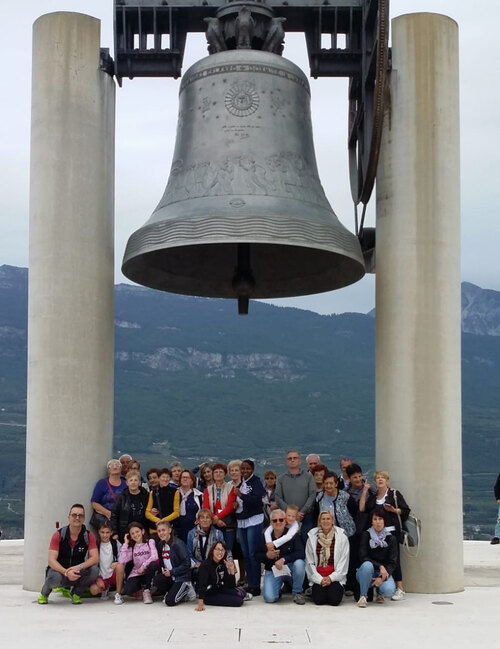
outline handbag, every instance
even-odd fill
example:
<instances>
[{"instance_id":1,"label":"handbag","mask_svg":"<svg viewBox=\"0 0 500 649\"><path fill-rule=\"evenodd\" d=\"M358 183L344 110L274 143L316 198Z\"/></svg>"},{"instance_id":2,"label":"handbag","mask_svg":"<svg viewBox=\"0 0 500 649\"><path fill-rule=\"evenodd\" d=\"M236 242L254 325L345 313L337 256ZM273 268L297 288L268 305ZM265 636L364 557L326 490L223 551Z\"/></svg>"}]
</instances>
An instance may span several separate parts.
<instances>
[{"instance_id":1,"label":"handbag","mask_svg":"<svg viewBox=\"0 0 500 649\"><path fill-rule=\"evenodd\" d=\"M418 556L420 547L421 531L421 523L420 519L411 513L410 513L407 519L403 522L399 514L397 514L400 523L401 533L399 541L403 546L409 556L414 557ZM395 489L394 492L395 506L398 510L397 493ZM410 548L414 548L411 551Z\"/></svg>"}]
</instances>

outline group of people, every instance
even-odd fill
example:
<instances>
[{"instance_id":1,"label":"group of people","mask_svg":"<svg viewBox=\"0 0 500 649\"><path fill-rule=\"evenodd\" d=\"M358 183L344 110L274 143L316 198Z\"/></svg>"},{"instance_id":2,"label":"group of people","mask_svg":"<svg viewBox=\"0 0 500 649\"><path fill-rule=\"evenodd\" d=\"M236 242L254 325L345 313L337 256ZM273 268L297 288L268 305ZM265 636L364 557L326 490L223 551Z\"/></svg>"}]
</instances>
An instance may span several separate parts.
<instances>
[{"instance_id":1,"label":"group of people","mask_svg":"<svg viewBox=\"0 0 500 649\"><path fill-rule=\"evenodd\" d=\"M91 594L107 600L110 589L115 589L114 604L122 604L125 596L141 594L146 605L157 595L170 607L185 600L198 600L196 610L203 611L206 605L238 606L260 594L267 603L277 602L285 592L291 592L294 603L305 604L308 595L316 605L339 605L345 596L353 595L359 607L366 608L368 600L383 603L388 597L396 601L405 597L399 555L399 537L410 510L402 494L389 486L389 473L376 470L373 486L363 476L361 467L349 458L341 458L339 475L326 467L316 453L306 456L307 468L302 468L300 452L291 449L286 455L287 471L278 477L272 469L265 472L264 482L256 475L253 460L206 463L192 471L176 463L167 469L150 468L142 479L139 463L127 455L107 463L108 476L95 484L91 499L93 511L90 524L95 534L84 526L85 511L81 503L71 506L67 526L55 531L50 543L47 573L38 601L45 605L52 590L59 589L77 605L88 588Z\"/></svg>"}]
</instances>

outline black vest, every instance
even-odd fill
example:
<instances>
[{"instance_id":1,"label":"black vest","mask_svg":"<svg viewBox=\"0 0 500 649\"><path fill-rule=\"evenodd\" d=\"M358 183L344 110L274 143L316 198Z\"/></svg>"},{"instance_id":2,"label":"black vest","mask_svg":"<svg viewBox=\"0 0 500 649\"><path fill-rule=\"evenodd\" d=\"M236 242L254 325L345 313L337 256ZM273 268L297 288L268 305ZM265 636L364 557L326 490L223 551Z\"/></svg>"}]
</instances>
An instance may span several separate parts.
<instances>
[{"instance_id":1,"label":"black vest","mask_svg":"<svg viewBox=\"0 0 500 649\"><path fill-rule=\"evenodd\" d=\"M73 549L70 544L70 537L69 526L65 526L59 530L60 537L59 552L57 560L64 568L81 564L85 561L88 551L88 532L83 525L76 543Z\"/></svg>"},{"instance_id":2,"label":"black vest","mask_svg":"<svg viewBox=\"0 0 500 649\"><path fill-rule=\"evenodd\" d=\"M174 507L174 499L177 492L176 488L169 486L164 487L160 487L158 491L158 502L159 506L158 508L160 513L158 514L159 518L163 518L173 513Z\"/></svg>"}]
</instances>

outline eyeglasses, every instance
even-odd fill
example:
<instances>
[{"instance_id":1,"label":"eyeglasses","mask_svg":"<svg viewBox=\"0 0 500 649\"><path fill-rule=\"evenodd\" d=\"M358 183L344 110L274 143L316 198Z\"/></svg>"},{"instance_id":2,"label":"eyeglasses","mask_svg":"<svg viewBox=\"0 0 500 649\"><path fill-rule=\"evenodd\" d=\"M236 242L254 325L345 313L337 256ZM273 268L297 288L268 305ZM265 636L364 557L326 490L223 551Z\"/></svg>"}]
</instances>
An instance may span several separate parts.
<instances>
[{"instance_id":1,"label":"eyeglasses","mask_svg":"<svg viewBox=\"0 0 500 649\"><path fill-rule=\"evenodd\" d=\"M274 523L279 522L284 522L285 520L285 518L275 518L270 520Z\"/></svg>"},{"instance_id":2,"label":"eyeglasses","mask_svg":"<svg viewBox=\"0 0 500 649\"><path fill-rule=\"evenodd\" d=\"M84 519L85 515L83 514L78 514L72 513L69 515L73 518Z\"/></svg>"},{"instance_id":3,"label":"eyeglasses","mask_svg":"<svg viewBox=\"0 0 500 649\"><path fill-rule=\"evenodd\" d=\"M300 459L299 456L291 456L287 458L287 461L294 460L298 460Z\"/></svg>"}]
</instances>

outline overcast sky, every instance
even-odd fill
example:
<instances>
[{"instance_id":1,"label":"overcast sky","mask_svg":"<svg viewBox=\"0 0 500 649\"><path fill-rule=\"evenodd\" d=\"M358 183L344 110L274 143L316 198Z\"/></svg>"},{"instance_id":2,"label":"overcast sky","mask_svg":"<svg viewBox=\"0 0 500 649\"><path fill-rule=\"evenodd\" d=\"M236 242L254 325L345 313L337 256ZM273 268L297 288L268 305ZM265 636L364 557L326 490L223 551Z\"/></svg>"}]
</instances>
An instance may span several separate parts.
<instances>
[{"instance_id":1,"label":"overcast sky","mask_svg":"<svg viewBox=\"0 0 500 649\"><path fill-rule=\"evenodd\" d=\"M460 45L462 253L462 278L485 288L500 290L500 266L498 249L500 238L500 49L498 45L498 29L500 25L500 3L496 0L483 0L471 3L464 0L391 0L391 17L422 10L449 15L459 23ZM32 24L41 15L55 11L75 11L95 16L102 21L101 46L113 49L113 0L26 0L22 3L2 2L3 29L0 50L3 62L0 179L0 264L28 266L28 211ZM122 88L117 89L116 150L116 283L126 281L119 271L124 249L129 235L144 224L162 196L170 170L176 126L179 81L168 79L125 79ZM354 230L353 208L350 194L346 143L347 121L347 80L311 79L313 122L317 160L321 180L334 211L349 229ZM353 311L368 312L374 305L374 277L369 275L355 285L335 292L275 302L326 313ZM286 35L284 56L295 62L308 74L307 57L302 35ZM188 37L183 70L207 53L202 35ZM368 212L368 225L374 225L373 197Z\"/></svg>"}]
</instances>

